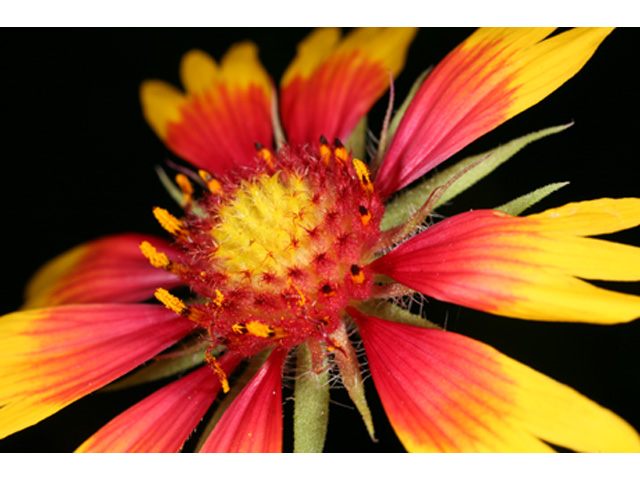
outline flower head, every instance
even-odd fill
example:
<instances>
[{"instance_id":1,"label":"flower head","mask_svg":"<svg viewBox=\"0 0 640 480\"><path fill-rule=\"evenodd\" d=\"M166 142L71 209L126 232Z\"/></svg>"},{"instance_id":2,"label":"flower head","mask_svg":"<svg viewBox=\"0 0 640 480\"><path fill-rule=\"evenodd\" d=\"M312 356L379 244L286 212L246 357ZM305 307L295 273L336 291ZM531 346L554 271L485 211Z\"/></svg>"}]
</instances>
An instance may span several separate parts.
<instances>
[{"instance_id":1,"label":"flower head","mask_svg":"<svg viewBox=\"0 0 640 480\"><path fill-rule=\"evenodd\" d=\"M552 29L480 29L453 51L420 83L393 121L387 117L377 147L364 148L364 117L402 69L415 29L357 29L344 36L336 29L320 29L301 42L296 57L282 77L278 94L258 59L257 47L248 41L231 47L219 63L199 49L186 53L179 68L184 91L159 80L146 81L140 89L144 118L169 149L189 163L167 184L184 212L156 206L152 213L173 241L142 235L117 235L78 246L43 268L28 286L26 309L3 317L0 324L0 435L5 436L33 424L152 359L158 359L121 382L130 383L181 373L181 377L116 417L81 445L79 451L179 451L219 395L227 395L202 436L199 451L280 451L282 447L282 378L295 358L295 451L323 449L331 371L342 381L373 437L373 421L364 395L357 343L361 339L372 378L391 424L409 451L548 451L549 443L581 451L623 451L640 449L638 434L618 416L570 389L479 342L442 329L401 307L403 298L419 294L498 315L533 320L614 324L640 317L640 298L591 285L584 280L640 281L640 249L588 237L640 225L640 199L604 199L575 203L524 217L516 216L549 189L499 209L469 211L437 222L433 212L452 191L471 184L507 157L499 153L465 162L397 195L471 142L548 95L581 69L610 31L606 29L573 29L552 36ZM527 137L513 142L520 147L533 139ZM155 296L156 303L138 303Z\"/></svg>"}]
</instances>

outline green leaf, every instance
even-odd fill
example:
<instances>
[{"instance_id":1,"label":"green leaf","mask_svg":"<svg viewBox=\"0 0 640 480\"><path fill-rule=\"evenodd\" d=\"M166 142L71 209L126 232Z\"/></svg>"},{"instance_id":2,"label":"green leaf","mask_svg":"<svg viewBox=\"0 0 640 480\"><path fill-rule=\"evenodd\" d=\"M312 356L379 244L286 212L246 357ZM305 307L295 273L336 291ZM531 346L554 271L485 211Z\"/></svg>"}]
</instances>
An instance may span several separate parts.
<instances>
[{"instance_id":1,"label":"green leaf","mask_svg":"<svg viewBox=\"0 0 640 480\"><path fill-rule=\"evenodd\" d=\"M569 184L569 182L558 182L547 185L515 199L495 209L513 216L516 216L535 204L561 188Z\"/></svg>"},{"instance_id":2,"label":"green leaf","mask_svg":"<svg viewBox=\"0 0 640 480\"><path fill-rule=\"evenodd\" d=\"M295 384L294 403L294 453L322 453L326 437L329 415L329 371L325 367L321 373L315 373L313 365L312 356L309 347L303 343L297 347L297 374Z\"/></svg>"},{"instance_id":3,"label":"green leaf","mask_svg":"<svg viewBox=\"0 0 640 480\"><path fill-rule=\"evenodd\" d=\"M418 185L401 193L387 205L385 214L381 224L381 229L387 230L407 221L413 212L419 209L428 199L433 190L439 186L444 185L452 177L482 159L486 158L456 181L442 194L434 206L436 208L449 201L495 170L499 166L511 158L519 151L530 143L550 135L563 131L573 124L569 124L547 128L515 139L506 144L484 153L467 158L435 175Z\"/></svg>"}]
</instances>

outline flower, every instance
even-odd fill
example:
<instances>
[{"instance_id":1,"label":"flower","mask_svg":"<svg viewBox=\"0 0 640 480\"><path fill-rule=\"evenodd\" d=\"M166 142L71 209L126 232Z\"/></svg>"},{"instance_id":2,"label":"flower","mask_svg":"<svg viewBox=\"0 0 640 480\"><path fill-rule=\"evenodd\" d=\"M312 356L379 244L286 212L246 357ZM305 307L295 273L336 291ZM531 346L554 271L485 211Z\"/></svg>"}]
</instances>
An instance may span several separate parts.
<instances>
[{"instance_id":1,"label":"flower","mask_svg":"<svg viewBox=\"0 0 640 480\"><path fill-rule=\"evenodd\" d=\"M543 41L549 30L479 30L429 75L404 115L374 175L340 143L332 145L320 137L346 139L388 84L388 71L399 72L412 30L358 30L334 50L339 35L332 29L311 34L282 80L279 106L289 145L272 150L271 87L250 43L232 48L217 71L214 62L201 52L188 53L182 64L183 83L190 97L161 82L146 83L141 92L146 118L169 147L202 171L190 181L186 170L176 178L187 214L183 220L158 207L153 211L162 226L175 238L175 245L148 236L122 235L88 243L55 260L31 282L27 310L4 317L0 328L3 353L0 422L5 435L33 423L115 379L187 337L190 341L152 365L190 372L116 418L80 447L89 450L178 450L242 359L274 348L262 367L257 356L250 368L257 370L205 439L203 450L279 450L282 434L280 384L284 359L295 347L300 368L307 367L296 386L296 415L318 425L323 408L301 407L305 400L326 401L322 380L328 353L364 418L370 424L356 353L350 342L348 317L358 325L376 388L395 430L408 450L545 450L547 442L579 450L637 450L637 434L613 413L478 342L431 326L382 299L407 295L410 288L429 296L501 315L532 319L618 323L638 317L638 298L599 289L576 279L637 280L637 249L588 238L638 224L637 199L585 201L523 218L485 209L456 215L418 232L424 220L444 197L413 189L420 201L412 218L382 217L385 212L409 211L390 196L481 135L542 98L579 70L607 34L603 30L575 29ZM445 194L477 172L472 161ZM201 302L169 290L187 283ZM131 304L154 295L165 305ZM207 340L207 365L201 367L203 338ZM206 190L199 198L192 184L197 182Z\"/></svg>"}]
</instances>

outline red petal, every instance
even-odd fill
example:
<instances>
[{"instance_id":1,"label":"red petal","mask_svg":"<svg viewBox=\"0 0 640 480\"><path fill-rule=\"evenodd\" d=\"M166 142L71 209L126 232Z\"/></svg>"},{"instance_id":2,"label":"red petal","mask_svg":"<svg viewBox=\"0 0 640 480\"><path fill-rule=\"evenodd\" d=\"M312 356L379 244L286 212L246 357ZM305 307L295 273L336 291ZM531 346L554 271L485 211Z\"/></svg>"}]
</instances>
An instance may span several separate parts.
<instances>
[{"instance_id":1,"label":"red petal","mask_svg":"<svg viewBox=\"0 0 640 480\"><path fill-rule=\"evenodd\" d=\"M164 270L152 267L140 250L140 242L147 241L174 260L178 254L165 240L147 235L137 234L122 234L103 238L80 245L64 253L50 261L35 274L27 286L25 308L34 308L75 303L124 303L140 301L152 297L155 290L159 287L170 289L183 283L178 277Z\"/></svg>"},{"instance_id":2,"label":"red petal","mask_svg":"<svg viewBox=\"0 0 640 480\"><path fill-rule=\"evenodd\" d=\"M511 451L532 452L552 450L542 440L579 451L637 451L640 447L640 437L629 425L610 411L596 404L577 392L503 355L487 345L451 332L401 324L363 315L351 308L349 312L359 325L371 374L385 410L396 433L409 451L444 452Z\"/></svg>"},{"instance_id":3,"label":"red petal","mask_svg":"<svg viewBox=\"0 0 640 480\"><path fill-rule=\"evenodd\" d=\"M182 82L186 90L186 95L165 82L154 80L144 82L140 93L144 115L150 125L169 148L193 164L218 176L243 166L253 165L256 160L255 141L270 146L272 139L271 115L270 111L271 81L258 59L258 49L253 43L245 42L231 46L219 65L205 52L193 50L183 56L180 69Z\"/></svg>"},{"instance_id":4,"label":"red petal","mask_svg":"<svg viewBox=\"0 0 640 480\"><path fill-rule=\"evenodd\" d=\"M536 28L484 28L478 30L448 55L425 80L407 110L396 132L376 179L376 188L385 198L417 179L473 141L544 98L577 73L612 29L573 29L544 40L554 29Z\"/></svg>"},{"instance_id":5,"label":"red petal","mask_svg":"<svg viewBox=\"0 0 640 480\"><path fill-rule=\"evenodd\" d=\"M640 279L640 249L595 239L583 238L571 231L581 232L588 224L593 230L600 222L605 230L596 233L603 233L614 224L622 228L634 225L633 219L640 219L640 201L635 199L603 200L572 204L528 217L512 217L498 211L480 210L460 214L438 223L410 239L371 264L372 269L424 294L445 301L501 315L533 320L576 321L599 323L620 323L640 317L640 297L615 292L594 286L578 278L630 281Z\"/></svg>"},{"instance_id":6,"label":"red petal","mask_svg":"<svg viewBox=\"0 0 640 480\"><path fill-rule=\"evenodd\" d=\"M404 28L388 29L372 29L355 29L342 40L337 29L326 29L316 30L299 45L297 57L285 73L281 87L281 108L282 120L289 142L293 144L316 143L322 134L330 139L339 138L345 141L356 125L388 87L390 71L395 77L402 68L407 49L415 33L415 29Z\"/></svg>"},{"instance_id":7,"label":"red petal","mask_svg":"<svg viewBox=\"0 0 640 480\"><path fill-rule=\"evenodd\" d=\"M150 305L74 305L24 311L5 315L0 321L0 405L4 405L0 410L0 438L38 422L76 400L120 377L170 346L194 329L195 324L160 306Z\"/></svg>"},{"instance_id":8,"label":"red petal","mask_svg":"<svg viewBox=\"0 0 640 480\"><path fill-rule=\"evenodd\" d=\"M265 363L238 396L220 419L202 447L201 452L240 453L277 453L282 451L282 367L286 353L277 349L269 357Z\"/></svg>"},{"instance_id":9,"label":"red petal","mask_svg":"<svg viewBox=\"0 0 640 480\"><path fill-rule=\"evenodd\" d=\"M195 371L187 376L168 385L122 413L106 425L79 447L78 452L178 452L194 429L199 423L217 395L221 387L218 375L207 365ZM226 354L218 361L226 373L230 374L241 359L238 355Z\"/></svg>"}]
</instances>

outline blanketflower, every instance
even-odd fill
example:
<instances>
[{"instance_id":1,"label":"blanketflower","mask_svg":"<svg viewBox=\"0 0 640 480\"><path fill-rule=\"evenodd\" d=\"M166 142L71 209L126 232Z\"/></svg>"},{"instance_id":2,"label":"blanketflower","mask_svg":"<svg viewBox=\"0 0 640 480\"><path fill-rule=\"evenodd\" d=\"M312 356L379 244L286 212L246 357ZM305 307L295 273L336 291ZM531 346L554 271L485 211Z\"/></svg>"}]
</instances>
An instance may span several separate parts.
<instances>
[{"instance_id":1,"label":"blanketflower","mask_svg":"<svg viewBox=\"0 0 640 480\"><path fill-rule=\"evenodd\" d=\"M362 341L373 382L394 430L408 451L552 451L550 444L581 451L639 451L640 437L624 420L569 388L479 342L440 328L403 308L403 298L419 294L498 315L531 320L616 324L640 317L640 298L594 286L584 280L640 281L640 249L590 237L640 225L640 198L602 199L580 202L522 217L516 215L558 186L544 188L495 210L474 210L435 222L433 210L492 169L523 145L560 129L551 129L521 138L487 156L466 160L411 188L411 184L477 138L546 97L581 69L611 30L579 28L551 36L553 29L478 29L421 81L391 122L387 120L368 164L364 162L364 117L402 68L415 29L356 29L343 38L337 29L318 29L300 44L297 56L282 78L278 99L250 41L233 46L219 64L202 51L187 52L179 68L185 93L161 81L146 81L140 91L145 118L168 147L196 169L180 167L174 183L164 180L185 211L180 217L159 206L152 211L174 242L139 234L115 235L78 246L44 266L28 285L25 308L0 319L0 439L38 422L84 396L105 386L155 358L111 388L181 374L179 378L116 417L80 446L79 451L179 451L222 391L226 394L202 436L199 452L276 452L282 450L282 380L287 358L296 359L294 432L295 451L322 450L328 417L330 371L337 372L373 436L372 419L363 393L360 359L354 343Z\"/></svg>"}]
</instances>

